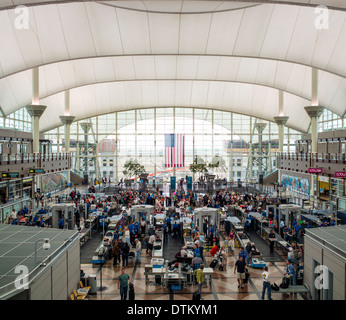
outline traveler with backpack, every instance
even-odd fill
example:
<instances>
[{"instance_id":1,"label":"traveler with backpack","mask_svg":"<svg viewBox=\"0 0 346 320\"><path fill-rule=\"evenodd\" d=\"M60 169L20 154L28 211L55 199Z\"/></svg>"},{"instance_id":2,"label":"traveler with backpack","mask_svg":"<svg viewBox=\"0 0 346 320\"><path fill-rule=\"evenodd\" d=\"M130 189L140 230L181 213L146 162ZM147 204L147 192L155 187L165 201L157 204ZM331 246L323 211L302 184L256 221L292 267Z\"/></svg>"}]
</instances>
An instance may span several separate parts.
<instances>
[{"instance_id":1,"label":"traveler with backpack","mask_svg":"<svg viewBox=\"0 0 346 320\"><path fill-rule=\"evenodd\" d=\"M263 287L261 299L264 300L265 300L265 295L266 289L268 292L268 299L270 300L274 300L271 297L271 285L269 280L269 276L268 267L265 267L265 271L262 273L263 281Z\"/></svg>"}]
</instances>

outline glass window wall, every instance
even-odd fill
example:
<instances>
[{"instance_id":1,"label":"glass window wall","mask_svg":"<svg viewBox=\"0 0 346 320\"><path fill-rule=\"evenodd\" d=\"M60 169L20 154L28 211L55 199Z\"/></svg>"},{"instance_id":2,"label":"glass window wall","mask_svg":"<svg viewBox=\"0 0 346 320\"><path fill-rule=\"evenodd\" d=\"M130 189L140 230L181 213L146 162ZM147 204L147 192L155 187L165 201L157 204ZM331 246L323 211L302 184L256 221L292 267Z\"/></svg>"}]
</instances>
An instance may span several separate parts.
<instances>
[{"instance_id":1,"label":"glass window wall","mask_svg":"<svg viewBox=\"0 0 346 320\"><path fill-rule=\"evenodd\" d=\"M189 167L196 155L207 165L219 158L220 167L207 170L221 179L247 181L258 178L260 173L266 175L276 168L275 154L278 150L278 131L275 123L254 118L249 116L215 110L191 108L151 108L119 112L95 117L81 121L77 121L71 125L71 135L70 150L73 156L73 169L83 175L87 173L91 182L104 176L111 177L111 181L118 181L126 178L123 172L125 162L132 159L138 161L150 175L168 179L175 172L178 179L188 175L198 179L198 173L194 174L190 171ZM165 134L184 134L184 166L180 168L167 167L165 154L166 150L165 141ZM63 151L64 141L64 128L62 126L45 133L45 138L53 141L53 150ZM301 138L301 133L291 129L285 128L284 135L284 151L294 152L295 141Z\"/></svg>"}]
</instances>

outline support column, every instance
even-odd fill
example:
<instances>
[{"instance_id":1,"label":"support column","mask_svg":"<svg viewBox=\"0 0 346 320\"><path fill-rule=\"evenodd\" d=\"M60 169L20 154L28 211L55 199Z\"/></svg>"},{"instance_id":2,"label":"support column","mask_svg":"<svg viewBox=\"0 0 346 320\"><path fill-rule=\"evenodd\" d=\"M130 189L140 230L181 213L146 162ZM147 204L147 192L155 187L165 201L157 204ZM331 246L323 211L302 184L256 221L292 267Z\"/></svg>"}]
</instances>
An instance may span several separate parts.
<instances>
[{"instance_id":1,"label":"support column","mask_svg":"<svg viewBox=\"0 0 346 320\"><path fill-rule=\"evenodd\" d=\"M96 144L95 151L95 178L98 182L100 180L99 177L99 140L98 129L99 125L98 120L99 117L97 115L96 120L96 135L95 146ZM112 179L113 181L113 176Z\"/></svg>"},{"instance_id":2,"label":"support column","mask_svg":"<svg viewBox=\"0 0 346 320\"><path fill-rule=\"evenodd\" d=\"M212 115L212 160L213 162L214 154L214 110L211 111Z\"/></svg>"},{"instance_id":3,"label":"support column","mask_svg":"<svg viewBox=\"0 0 346 320\"><path fill-rule=\"evenodd\" d=\"M308 115L310 116L311 120L311 153L317 153L317 139L318 131L317 122L325 107L321 106L306 106L304 108Z\"/></svg>"},{"instance_id":4,"label":"support column","mask_svg":"<svg viewBox=\"0 0 346 320\"><path fill-rule=\"evenodd\" d=\"M271 124L269 121L269 132L268 145L267 160L268 168L267 172L270 173L272 172L271 154Z\"/></svg>"},{"instance_id":5,"label":"support column","mask_svg":"<svg viewBox=\"0 0 346 320\"><path fill-rule=\"evenodd\" d=\"M233 163L233 113L231 113L231 131L230 148L230 154L229 167L230 173L229 180L230 182L234 180L233 174L234 176Z\"/></svg>"},{"instance_id":6,"label":"support column","mask_svg":"<svg viewBox=\"0 0 346 320\"><path fill-rule=\"evenodd\" d=\"M311 153L317 153L318 128L317 123L318 119L324 110L324 106L319 106L318 97L318 69L312 68L311 94L311 106L303 107L311 119ZM311 174L310 191L310 197L313 197L315 194L315 176Z\"/></svg>"},{"instance_id":7,"label":"support column","mask_svg":"<svg viewBox=\"0 0 346 320\"><path fill-rule=\"evenodd\" d=\"M281 184L281 177L280 162L280 158L282 151L283 153L284 137L284 126L287 122L289 118L288 116L283 116L281 115L274 117L274 120L277 125L278 125L279 141L279 157L277 165L278 171L278 183Z\"/></svg>"},{"instance_id":8,"label":"support column","mask_svg":"<svg viewBox=\"0 0 346 320\"><path fill-rule=\"evenodd\" d=\"M137 141L137 114L138 110L134 110L135 114L135 160L138 161L137 156L138 158L138 154L137 149L138 148Z\"/></svg>"},{"instance_id":9,"label":"support column","mask_svg":"<svg viewBox=\"0 0 346 320\"><path fill-rule=\"evenodd\" d=\"M258 160L258 177L260 174L264 175L263 166L263 157L262 138L262 134L267 124L265 123L259 122L254 125L255 129L257 129L258 133Z\"/></svg>"},{"instance_id":10,"label":"support column","mask_svg":"<svg viewBox=\"0 0 346 320\"><path fill-rule=\"evenodd\" d=\"M158 182L157 177L157 167L156 146L157 145L156 138L156 108L154 108L154 173L155 181L155 185L156 187Z\"/></svg>"},{"instance_id":11,"label":"support column","mask_svg":"<svg viewBox=\"0 0 346 320\"><path fill-rule=\"evenodd\" d=\"M84 132L84 160L83 173L84 175L88 175L88 180L89 180L88 169L88 160L89 162L88 155L88 132L92 126L92 123L86 122L82 122L84 123L80 123L80 125ZM87 181L86 180L86 184L90 183Z\"/></svg>"},{"instance_id":12,"label":"support column","mask_svg":"<svg viewBox=\"0 0 346 320\"><path fill-rule=\"evenodd\" d=\"M287 122L289 118L288 116L278 116L274 117L274 119L275 123L278 125L279 145L279 153L281 153L283 152L284 136L284 126Z\"/></svg>"},{"instance_id":13,"label":"support column","mask_svg":"<svg viewBox=\"0 0 346 320\"><path fill-rule=\"evenodd\" d=\"M65 152L67 153L71 152L69 151L70 147L70 129L71 125L75 118L74 116L60 116L60 120L64 126L64 130L65 138L64 136L65 142ZM68 169L67 174L67 182L69 183L71 182L70 173L70 169Z\"/></svg>"},{"instance_id":14,"label":"support column","mask_svg":"<svg viewBox=\"0 0 346 320\"><path fill-rule=\"evenodd\" d=\"M25 107L27 111L31 117L32 123L32 127L33 147L33 153L39 153L39 121L41 116L47 107L48 106L40 105L27 105Z\"/></svg>"},{"instance_id":15,"label":"support column","mask_svg":"<svg viewBox=\"0 0 346 320\"><path fill-rule=\"evenodd\" d=\"M74 116L61 116L59 117L62 123L63 125L64 123L64 130L65 148L65 152L71 152L69 151L70 147L70 129L71 125L75 118Z\"/></svg>"},{"instance_id":16,"label":"support column","mask_svg":"<svg viewBox=\"0 0 346 320\"><path fill-rule=\"evenodd\" d=\"M320 106L306 106L304 108L308 115L310 116L311 120L311 153L317 153L317 145L318 133L317 122L319 117L322 113L324 109L324 107ZM315 195L315 177L312 173L311 175L310 188L310 197L314 197Z\"/></svg>"},{"instance_id":17,"label":"support column","mask_svg":"<svg viewBox=\"0 0 346 320\"><path fill-rule=\"evenodd\" d=\"M195 159L195 110L193 107L193 131L192 135L193 139L193 149L192 153L193 157L192 162L193 163ZM195 181L195 172L193 172L193 184Z\"/></svg>"},{"instance_id":18,"label":"support column","mask_svg":"<svg viewBox=\"0 0 346 320\"><path fill-rule=\"evenodd\" d=\"M173 106L173 132L175 136L175 126L176 128L175 123L175 109ZM175 160L174 161L173 172L173 176L176 177L176 173ZM177 182L177 179L176 180Z\"/></svg>"},{"instance_id":19,"label":"support column","mask_svg":"<svg viewBox=\"0 0 346 320\"><path fill-rule=\"evenodd\" d=\"M252 117L250 117L250 156L249 154L250 159L249 174L249 183L252 180L253 176L253 155L252 138Z\"/></svg>"},{"instance_id":20,"label":"support column","mask_svg":"<svg viewBox=\"0 0 346 320\"><path fill-rule=\"evenodd\" d=\"M118 172L118 150L119 146L118 137L118 112L116 112L116 117L115 132L116 142L115 159L116 161L115 166L116 164L115 177L116 183L120 182L119 181Z\"/></svg>"}]
</instances>

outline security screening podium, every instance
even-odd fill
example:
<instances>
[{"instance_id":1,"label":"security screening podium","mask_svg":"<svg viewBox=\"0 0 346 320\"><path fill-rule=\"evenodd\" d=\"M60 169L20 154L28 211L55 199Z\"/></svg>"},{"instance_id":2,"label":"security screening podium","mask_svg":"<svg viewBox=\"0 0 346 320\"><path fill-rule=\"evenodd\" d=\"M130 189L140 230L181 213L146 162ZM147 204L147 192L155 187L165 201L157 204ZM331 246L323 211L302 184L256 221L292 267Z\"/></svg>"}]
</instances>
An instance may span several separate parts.
<instances>
[{"instance_id":1,"label":"security screening podium","mask_svg":"<svg viewBox=\"0 0 346 320\"><path fill-rule=\"evenodd\" d=\"M74 230L75 228L75 224L74 205L71 203L68 203L64 204L55 204L51 206L52 216L52 228L59 228L58 224L61 217L64 221L64 229Z\"/></svg>"}]
</instances>

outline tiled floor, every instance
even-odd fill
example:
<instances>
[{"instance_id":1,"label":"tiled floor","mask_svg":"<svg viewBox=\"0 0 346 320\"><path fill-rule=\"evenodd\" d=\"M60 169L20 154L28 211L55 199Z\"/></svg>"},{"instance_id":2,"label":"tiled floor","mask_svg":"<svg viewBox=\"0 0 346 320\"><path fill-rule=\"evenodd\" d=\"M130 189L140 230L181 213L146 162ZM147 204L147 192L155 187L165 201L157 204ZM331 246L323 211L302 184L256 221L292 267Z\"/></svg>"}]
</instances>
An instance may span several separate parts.
<instances>
[{"instance_id":1,"label":"tiled floor","mask_svg":"<svg viewBox=\"0 0 346 320\"><path fill-rule=\"evenodd\" d=\"M227 269L222 272L215 268L211 286L203 286L202 293L203 300L259 300L262 290L261 269L257 269L249 268L250 276L249 283L242 289L238 289L238 285L234 269L235 260L234 256L230 254L227 260ZM142 264L139 266L130 266L126 268L126 272L130 275L131 281L135 287L135 300L170 300L170 293L161 285L155 285L153 277L149 278L150 284L145 284L144 265L150 263L150 257L146 256L144 249L142 255ZM98 291L97 294L88 296L88 300L120 300L117 279L120 273L120 266L113 267L112 261L108 261L102 268L102 285L108 288L103 291ZM280 284L284 270L285 262L268 263L270 276L272 281ZM191 300L193 292L197 290L197 285L188 285L185 290L175 292L173 296L173 300ZM98 265L84 264L80 266L86 274L97 274L98 286L101 286L100 279L100 268ZM300 294L289 294L273 293L273 299L278 300L304 300ZM204 254L208 266L212 259L208 254ZM234 255L237 256L239 250L235 249Z\"/></svg>"}]
</instances>

